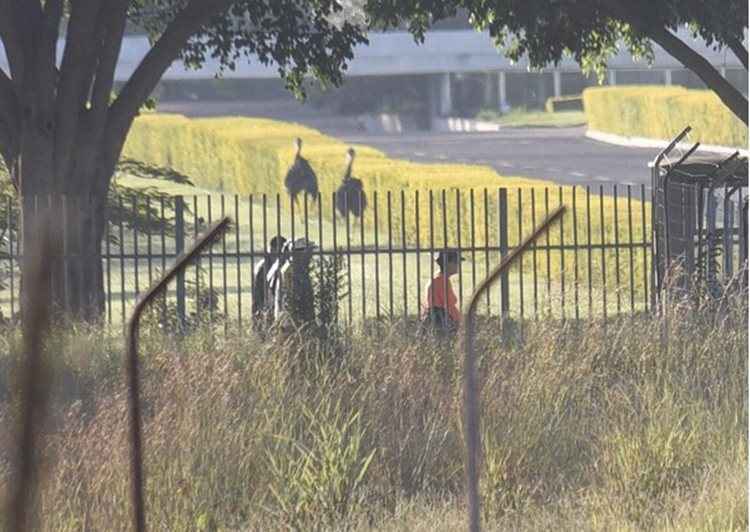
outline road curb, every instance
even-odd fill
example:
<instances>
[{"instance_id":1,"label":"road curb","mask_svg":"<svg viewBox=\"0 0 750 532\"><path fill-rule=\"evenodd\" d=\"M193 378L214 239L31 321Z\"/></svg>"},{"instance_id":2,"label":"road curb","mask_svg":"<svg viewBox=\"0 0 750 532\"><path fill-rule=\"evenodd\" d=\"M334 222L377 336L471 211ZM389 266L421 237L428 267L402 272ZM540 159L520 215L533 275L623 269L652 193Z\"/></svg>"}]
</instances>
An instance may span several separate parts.
<instances>
[{"instance_id":1,"label":"road curb","mask_svg":"<svg viewBox=\"0 0 750 532\"><path fill-rule=\"evenodd\" d=\"M671 141L640 137L629 137L588 129L584 135L588 138L605 143L629 147L662 149L668 146ZM700 151L715 153L725 155L730 155L738 151L742 156L747 157L750 155L750 151L746 149L741 149L730 147L701 144ZM677 148L684 150L688 150L692 147L693 143L687 142L682 142L677 144Z\"/></svg>"}]
</instances>

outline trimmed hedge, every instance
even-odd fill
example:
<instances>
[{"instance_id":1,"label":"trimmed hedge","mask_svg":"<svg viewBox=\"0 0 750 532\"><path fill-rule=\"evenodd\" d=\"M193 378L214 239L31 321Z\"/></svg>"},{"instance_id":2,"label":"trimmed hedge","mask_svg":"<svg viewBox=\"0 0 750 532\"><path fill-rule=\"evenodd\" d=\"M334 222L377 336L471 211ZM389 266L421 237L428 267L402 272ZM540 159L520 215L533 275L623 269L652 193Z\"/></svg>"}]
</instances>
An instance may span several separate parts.
<instances>
[{"instance_id":1,"label":"trimmed hedge","mask_svg":"<svg viewBox=\"0 0 750 532\"><path fill-rule=\"evenodd\" d=\"M569 96L551 97L546 100L545 109L548 112L573 111L583 111L583 102L582 95L573 95Z\"/></svg>"},{"instance_id":2,"label":"trimmed hedge","mask_svg":"<svg viewBox=\"0 0 750 532\"><path fill-rule=\"evenodd\" d=\"M203 119L189 119L181 115L152 114L139 117L134 123L125 146L123 156L171 167L187 175L199 187L234 194L282 194L282 202L287 205L284 177L294 158L293 138L303 138L303 153L316 172L324 203L328 203L341 182L344 170L347 145L316 130L296 124L266 119L224 117ZM475 189L479 195L482 189L510 188L553 185L543 181L500 176L487 166L450 164L424 164L388 158L383 152L366 146L356 146L357 153L353 174L363 181L368 200L372 204L372 192L377 191L384 200L388 190L400 195L402 189L412 198L415 190L448 190L447 222L452 227L462 226L462 238L469 238L469 211L460 213L460 226L455 211L456 193L461 196L462 205L470 205L470 189ZM420 222L424 236L429 223L429 214L426 206L420 213ZM374 209L368 209L364 218L366 227L374 227ZM478 196L475 217L481 221L484 216L483 203ZM442 223L441 198L435 197L435 214ZM415 223L407 223L407 233L411 238L416 232ZM385 230L387 221L381 210L378 227ZM490 220L497 215L494 205L490 205ZM329 219L332 210L324 205L324 216ZM394 222L400 222L400 213L394 209ZM407 218L413 218L414 212L406 212ZM483 233L474 236L483 240Z\"/></svg>"},{"instance_id":3,"label":"trimmed hedge","mask_svg":"<svg viewBox=\"0 0 750 532\"><path fill-rule=\"evenodd\" d=\"M584 108L590 129L613 134L670 140L688 125L692 126L691 140L706 144L748 148L748 128L720 100L714 92L705 90L690 90L680 87L647 86L590 87L583 92Z\"/></svg>"}]
</instances>

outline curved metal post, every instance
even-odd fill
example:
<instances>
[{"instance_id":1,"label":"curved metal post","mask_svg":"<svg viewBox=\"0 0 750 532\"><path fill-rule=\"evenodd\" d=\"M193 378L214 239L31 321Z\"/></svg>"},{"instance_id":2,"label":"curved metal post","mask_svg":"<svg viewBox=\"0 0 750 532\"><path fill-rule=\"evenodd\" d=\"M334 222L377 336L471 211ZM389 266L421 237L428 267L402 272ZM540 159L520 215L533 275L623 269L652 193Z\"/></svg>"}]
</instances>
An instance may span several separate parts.
<instances>
[{"instance_id":1,"label":"curved metal post","mask_svg":"<svg viewBox=\"0 0 750 532\"><path fill-rule=\"evenodd\" d=\"M478 490L478 467L480 447L478 394L476 384L474 343L475 329L475 318L476 310L482 295L492 284L499 277L529 248L532 243L548 230L551 224L565 212L565 206L560 206L548 216L516 247L500 262L478 286L472 295L464 315L464 333L463 337L464 357L464 423L467 452L466 467L467 493L469 513L469 531L474 532L480 532L480 506Z\"/></svg>"},{"instance_id":2,"label":"curved metal post","mask_svg":"<svg viewBox=\"0 0 750 532\"><path fill-rule=\"evenodd\" d=\"M129 429L131 446L131 492L133 529L138 532L145 532L145 513L143 493L141 419L139 397L139 369L137 353L137 346L139 322L142 313L150 301L154 299L167 285L176 276L205 248L211 244L222 232L226 230L230 222L230 217L224 217L209 228L203 235L198 238L188 250L177 258L171 268L144 293L136 304L127 325L127 365Z\"/></svg>"}]
</instances>

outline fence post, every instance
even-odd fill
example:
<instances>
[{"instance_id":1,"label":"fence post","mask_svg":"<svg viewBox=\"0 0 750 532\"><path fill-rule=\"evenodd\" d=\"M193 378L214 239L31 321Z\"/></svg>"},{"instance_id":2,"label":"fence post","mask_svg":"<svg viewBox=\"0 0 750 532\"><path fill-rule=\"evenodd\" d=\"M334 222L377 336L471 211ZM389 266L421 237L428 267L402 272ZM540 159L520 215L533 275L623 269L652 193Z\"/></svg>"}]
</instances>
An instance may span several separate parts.
<instances>
[{"instance_id":1,"label":"fence post","mask_svg":"<svg viewBox=\"0 0 750 532\"><path fill-rule=\"evenodd\" d=\"M177 256L184 252L185 246L184 209L184 198L181 196L175 196L175 252ZM184 270L181 269L177 275L176 280L176 302L177 316L180 326L180 330L184 330L186 323L186 302L185 277Z\"/></svg>"},{"instance_id":2,"label":"fence post","mask_svg":"<svg viewBox=\"0 0 750 532\"><path fill-rule=\"evenodd\" d=\"M500 252L502 258L506 257L508 253L508 216L507 189L503 188L499 190L499 211L498 216L499 242ZM500 275L501 289L501 318L506 319L509 314L509 280L507 270Z\"/></svg>"}]
</instances>

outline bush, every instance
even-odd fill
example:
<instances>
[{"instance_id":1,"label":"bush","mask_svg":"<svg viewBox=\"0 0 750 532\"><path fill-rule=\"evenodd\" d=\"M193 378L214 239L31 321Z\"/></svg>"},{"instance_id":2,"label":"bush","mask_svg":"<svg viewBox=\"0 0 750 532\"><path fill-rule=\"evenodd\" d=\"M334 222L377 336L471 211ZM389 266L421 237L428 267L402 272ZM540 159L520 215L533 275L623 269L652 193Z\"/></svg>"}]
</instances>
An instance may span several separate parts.
<instances>
[{"instance_id":1,"label":"bush","mask_svg":"<svg viewBox=\"0 0 750 532\"><path fill-rule=\"evenodd\" d=\"M644 86L590 87L583 92L583 103L589 126L593 130L627 136L635 136L659 139L672 139L689 124L693 129L692 140L707 144L739 147L746 148L748 143L748 127L728 109L712 91L702 90L690 90L680 87Z\"/></svg>"},{"instance_id":2,"label":"bush","mask_svg":"<svg viewBox=\"0 0 750 532\"><path fill-rule=\"evenodd\" d=\"M545 109L548 112L575 111L583 111L583 100L581 95L574 95L570 96L551 97L546 100Z\"/></svg>"}]
</instances>

